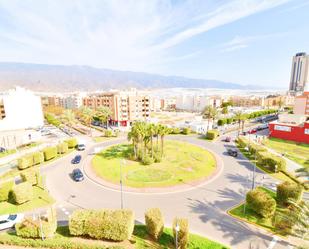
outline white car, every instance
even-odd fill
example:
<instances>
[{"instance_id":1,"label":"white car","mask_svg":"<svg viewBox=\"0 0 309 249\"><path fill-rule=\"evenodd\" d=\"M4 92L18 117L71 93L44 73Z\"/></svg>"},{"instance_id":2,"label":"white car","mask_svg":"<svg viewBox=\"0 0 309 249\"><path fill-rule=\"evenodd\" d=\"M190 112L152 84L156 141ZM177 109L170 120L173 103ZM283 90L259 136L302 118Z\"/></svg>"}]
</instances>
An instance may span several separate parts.
<instances>
[{"instance_id":1,"label":"white car","mask_svg":"<svg viewBox=\"0 0 309 249\"><path fill-rule=\"evenodd\" d=\"M85 150L86 146L83 144L78 144L77 146L77 150L80 151L81 151Z\"/></svg>"},{"instance_id":2,"label":"white car","mask_svg":"<svg viewBox=\"0 0 309 249\"><path fill-rule=\"evenodd\" d=\"M4 215L0 216L0 230L2 230L14 227L16 223L18 223L22 221L24 217L24 214L11 214L9 215Z\"/></svg>"}]
</instances>

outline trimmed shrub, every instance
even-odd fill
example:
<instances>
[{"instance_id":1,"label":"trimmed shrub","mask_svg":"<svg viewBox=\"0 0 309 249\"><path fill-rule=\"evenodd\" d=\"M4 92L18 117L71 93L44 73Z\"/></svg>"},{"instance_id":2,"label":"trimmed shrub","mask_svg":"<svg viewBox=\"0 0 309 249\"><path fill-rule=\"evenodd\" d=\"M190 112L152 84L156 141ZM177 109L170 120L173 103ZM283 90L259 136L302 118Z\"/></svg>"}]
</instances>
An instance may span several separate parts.
<instances>
[{"instance_id":1,"label":"trimmed shrub","mask_svg":"<svg viewBox=\"0 0 309 249\"><path fill-rule=\"evenodd\" d=\"M113 134L112 130L105 130L104 132L104 136L107 137L112 137L113 135Z\"/></svg>"},{"instance_id":2,"label":"trimmed shrub","mask_svg":"<svg viewBox=\"0 0 309 249\"><path fill-rule=\"evenodd\" d=\"M288 204L289 199L290 200L295 202L298 203L302 200L303 191L303 187L300 185L296 183L285 181L277 186L277 199L280 203L284 204Z\"/></svg>"},{"instance_id":3,"label":"trimmed shrub","mask_svg":"<svg viewBox=\"0 0 309 249\"><path fill-rule=\"evenodd\" d=\"M154 162L156 163L160 163L162 161L162 157L161 152L155 152L154 155Z\"/></svg>"},{"instance_id":4,"label":"trimmed shrub","mask_svg":"<svg viewBox=\"0 0 309 249\"><path fill-rule=\"evenodd\" d=\"M54 147L48 147L43 150L44 156L44 160L47 161L52 159L56 157L57 155L57 147L53 146Z\"/></svg>"},{"instance_id":5,"label":"trimmed shrub","mask_svg":"<svg viewBox=\"0 0 309 249\"><path fill-rule=\"evenodd\" d=\"M180 134L181 132L180 128L176 127L170 129L170 134Z\"/></svg>"},{"instance_id":6,"label":"trimmed shrub","mask_svg":"<svg viewBox=\"0 0 309 249\"><path fill-rule=\"evenodd\" d=\"M252 155L253 154L266 151L268 150L264 147L259 145L258 145L254 143L250 143L249 145L248 143L249 151Z\"/></svg>"},{"instance_id":7,"label":"trimmed shrub","mask_svg":"<svg viewBox=\"0 0 309 249\"><path fill-rule=\"evenodd\" d=\"M26 155L18 159L18 169L22 170L23 169L29 168L29 167L33 166L33 157L30 153L29 155Z\"/></svg>"},{"instance_id":8,"label":"trimmed shrub","mask_svg":"<svg viewBox=\"0 0 309 249\"><path fill-rule=\"evenodd\" d=\"M147 231L152 238L156 240L158 240L162 234L163 233L164 225L164 221L163 217L159 208L152 208L148 210L147 210L145 214L145 222Z\"/></svg>"},{"instance_id":9,"label":"trimmed shrub","mask_svg":"<svg viewBox=\"0 0 309 249\"><path fill-rule=\"evenodd\" d=\"M12 195L12 199L14 202L15 203L19 205L29 201L33 199L33 188L31 184L32 183L25 182L23 182L19 184L14 186L12 189L11 193Z\"/></svg>"},{"instance_id":10,"label":"trimmed shrub","mask_svg":"<svg viewBox=\"0 0 309 249\"><path fill-rule=\"evenodd\" d=\"M227 124L231 124L233 120L232 118L227 118L226 121Z\"/></svg>"},{"instance_id":11,"label":"trimmed shrub","mask_svg":"<svg viewBox=\"0 0 309 249\"><path fill-rule=\"evenodd\" d=\"M72 138L68 139L65 141L68 145L68 147L69 149L74 148L76 147L78 143L76 138Z\"/></svg>"},{"instance_id":12,"label":"trimmed shrub","mask_svg":"<svg viewBox=\"0 0 309 249\"><path fill-rule=\"evenodd\" d=\"M143 165L152 165L150 164L154 163L154 159L147 155L146 156L145 155L143 159L142 157L142 161Z\"/></svg>"},{"instance_id":13,"label":"trimmed shrub","mask_svg":"<svg viewBox=\"0 0 309 249\"><path fill-rule=\"evenodd\" d=\"M206 138L212 140L218 137L219 135L219 131L215 130L209 130L208 132L207 130Z\"/></svg>"},{"instance_id":14,"label":"trimmed shrub","mask_svg":"<svg viewBox=\"0 0 309 249\"><path fill-rule=\"evenodd\" d=\"M33 165L35 165L40 164L44 162L44 156L43 152L35 152L32 154L33 158Z\"/></svg>"},{"instance_id":15,"label":"trimmed shrub","mask_svg":"<svg viewBox=\"0 0 309 249\"><path fill-rule=\"evenodd\" d=\"M191 133L191 132L190 128L186 127L184 127L182 131L182 134L187 135Z\"/></svg>"},{"instance_id":16,"label":"trimmed shrub","mask_svg":"<svg viewBox=\"0 0 309 249\"><path fill-rule=\"evenodd\" d=\"M271 153L267 152L260 151L258 154L258 163L262 166L266 168L272 172L284 171L286 168L286 161L282 158Z\"/></svg>"},{"instance_id":17,"label":"trimmed shrub","mask_svg":"<svg viewBox=\"0 0 309 249\"><path fill-rule=\"evenodd\" d=\"M257 188L256 189L249 191L246 196L246 201L249 207L253 210L258 214L265 218L269 218L273 216L275 212L276 208L276 202L271 196L261 189Z\"/></svg>"},{"instance_id":18,"label":"trimmed shrub","mask_svg":"<svg viewBox=\"0 0 309 249\"><path fill-rule=\"evenodd\" d=\"M59 127L61 123L56 117L55 119L55 116L49 113L46 113L45 116L46 121L50 124L55 125L53 126Z\"/></svg>"},{"instance_id":19,"label":"trimmed shrub","mask_svg":"<svg viewBox=\"0 0 309 249\"><path fill-rule=\"evenodd\" d=\"M74 211L70 219L69 223L70 235L87 235L92 238L99 239L104 239L116 241L122 241L130 238L133 232L134 226L134 213L130 210L112 210L107 209L95 211L83 210Z\"/></svg>"},{"instance_id":20,"label":"trimmed shrub","mask_svg":"<svg viewBox=\"0 0 309 249\"><path fill-rule=\"evenodd\" d=\"M68 152L68 143L64 142L57 145L57 153L60 154L64 154Z\"/></svg>"},{"instance_id":21,"label":"trimmed shrub","mask_svg":"<svg viewBox=\"0 0 309 249\"><path fill-rule=\"evenodd\" d=\"M11 181L4 182L0 184L0 202L3 201L7 201L9 198L9 194L15 184L13 180Z\"/></svg>"},{"instance_id":22,"label":"trimmed shrub","mask_svg":"<svg viewBox=\"0 0 309 249\"><path fill-rule=\"evenodd\" d=\"M177 232L177 236L178 248L182 249L186 249L187 247L188 242L189 238L189 226L188 221L187 219L179 218L175 218L173 222L173 233L175 240L173 241L176 241L176 225L180 226L179 227L179 231Z\"/></svg>"},{"instance_id":23,"label":"trimmed shrub","mask_svg":"<svg viewBox=\"0 0 309 249\"><path fill-rule=\"evenodd\" d=\"M217 122L218 127L219 126L222 126L227 123L227 119L219 119Z\"/></svg>"},{"instance_id":24,"label":"trimmed shrub","mask_svg":"<svg viewBox=\"0 0 309 249\"><path fill-rule=\"evenodd\" d=\"M240 147L245 148L247 146L248 142L248 141L245 137L241 136L240 135L237 139L237 142Z\"/></svg>"},{"instance_id":25,"label":"trimmed shrub","mask_svg":"<svg viewBox=\"0 0 309 249\"><path fill-rule=\"evenodd\" d=\"M37 185L38 181L37 183L37 175L39 175L39 171L37 170L31 169L26 172L22 172L20 175L23 182L27 182L31 184L33 187L33 185Z\"/></svg>"}]
</instances>

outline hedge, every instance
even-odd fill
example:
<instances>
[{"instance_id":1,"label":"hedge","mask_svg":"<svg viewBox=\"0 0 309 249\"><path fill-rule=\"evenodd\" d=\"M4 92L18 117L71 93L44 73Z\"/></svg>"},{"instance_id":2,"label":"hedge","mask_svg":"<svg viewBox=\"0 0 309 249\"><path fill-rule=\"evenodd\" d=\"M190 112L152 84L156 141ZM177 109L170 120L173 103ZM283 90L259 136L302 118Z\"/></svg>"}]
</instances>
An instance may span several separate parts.
<instances>
[{"instance_id":1,"label":"hedge","mask_svg":"<svg viewBox=\"0 0 309 249\"><path fill-rule=\"evenodd\" d=\"M180 128L176 127L170 129L170 134L180 134L181 132Z\"/></svg>"},{"instance_id":2,"label":"hedge","mask_svg":"<svg viewBox=\"0 0 309 249\"><path fill-rule=\"evenodd\" d=\"M248 140L244 137L240 136L237 138L237 142L240 147L245 148L248 144Z\"/></svg>"},{"instance_id":3,"label":"hedge","mask_svg":"<svg viewBox=\"0 0 309 249\"><path fill-rule=\"evenodd\" d=\"M44 156L43 152L35 152L32 154L33 158L33 165L35 165L40 164L44 162Z\"/></svg>"},{"instance_id":4,"label":"hedge","mask_svg":"<svg viewBox=\"0 0 309 249\"><path fill-rule=\"evenodd\" d=\"M26 172L22 172L20 175L23 182L27 182L31 184L33 187L33 185L37 185L38 183L38 179L39 171L37 170L31 169Z\"/></svg>"},{"instance_id":5,"label":"hedge","mask_svg":"<svg viewBox=\"0 0 309 249\"><path fill-rule=\"evenodd\" d=\"M18 167L20 170L28 168L32 166L33 166L33 155L31 154L27 155L26 155L18 159Z\"/></svg>"},{"instance_id":6,"label":"hedge","mask_svg":"<svg viewBox=\"0 0 309 249\"><path fill-rule=\"evenodd\" d=\"M179 231L177 232L177 236L178 248L182 249L186 249L187 247L188 242L189 238L189 226L188 221L187 219L179 218L175 218L173 222L173 229L174 241L176 241L176 223L179 227Z\"/></svg>"},{"instance_id":7,"label":"hedge","mask_svg":"<svg viewBox=\"0 0 309 249\"><path fill-rule=\"evenodd\" d=\"M92 238L99 239L104 239L116 241L122 241L130 238L133 232L134 226L134 213L130 210L114 210L105 209L94 211L82 210L74 211L70 218L69 223L70 235L87 235Z\"/></svg>"},{"instance_id":8,"label":"hedge","mask_svg":"<svg viewBox=\"0 0 309 249\"><path fill-rule=\"evenodd\" d=\"M249 207L253 210L258 214L265 218L269 218L273 216L275 212L276 208L276 202L269 194L262 190L258 188L255 189L250 191L249 191L246 196L246 201Z\"/></svg>"},{"instance_id":9,"label":"hedge","mask_svg":"<svg viewBox=\"0 0 309 249\"><path fill-rule=\"evenodd\" d=\"M190 128L186 127L184 127L182 131L182 134L187 135L191 133L191 132Z\"/></svg>"},{"instance_id":10,"label":"hedge","mask_svg":"<svg viewBox=\"0 0 309 249\"><path fill-rule=\"evenodd\" d=\"M12 180L13 181L8 181L0 184L0 202L3 201L7 201L9 198L9 194L15 184L16 183Z\"/></svg>"},{"instance_id":11,"label":"hedge","mask_svg":"<svg viewBox=\"0 0 309 249\"><path fill-rule=\"evenodd\" d=\"M105 130L104 132L104 136L107 137L112 137L113 135L113 134L112 130Z\"/></svg>"},{"instance_id":12,"label":"hedge","mask_svg":"<svg viewBox=\"0 0 309 249\"><path fill-rule=\"evenodd\" d=\"M57 147L53 146L54 147L48 147L43 150L44 156L44 160L47 161L52 159L56 157L57 155Z\"/></svg>"},{"instance_id":13,"label":"hedge","mask_svg":"<svg viewBox=\"0 0 309 249\"><path fill-rule=\"evenodd\" d=\"M261 151L260 153L259 151L257 158L260 165L266 168L272 172L284 171L286 168L286 161L282 158L271 153Z\"/></svg>"},{"instance_id":14,"label":"hedge","mask_svg":"<svg viewBox=\"0 0 309 249\"><path fill-rule=\"evenodd\" d=\"M145 220L146 228L148 233L154 240L158 240L162 234L163 233L164 225L164 220L161 212L159 208L152 208L148 210L147 210L145 214Z\"/></svg>"},{"instance_id":15,"label":"hedge","mask_svg":"<svg viewBox=\"0 0 309 249\"><path fill-rule=\"evenodd\" d=\"M289 199L290 200L295 202L298 203L302 200L303 191L303 187L300 185L296 183L285 181L277 186L277 199L280 203L284 204L288 204Z\"/></svg>"},{"instance_id":16,"label":"hedge","mask_svg":"<svg viewBox=\"0 0 309 249\"><path fill-rule=\"evenodd\" d=\"M206 138L212 140L219 136L219 131L215 130L209 130L208 132L207 130Z\"/></svg>"},{"instance_id":17,"label":"hedge","mask_svg":"<svg viewBox=\"0 0 309 249\"><path fill-rule=\"evenodd\" d=\"M57 127L59 127L61 123L56 117L55 119L55 116L51 114L47 113L45 114L45 118L49 124L51 124Z\"/></svg>"},{"instance_id":18,"label":"hedge","mask_svg":"<svg viewBox=\"0 0 309 249\"><path fill-rule=\"evenodd\" d=\"M68 144L68 148L71 148L69 149L74 148L76 147L78 143L76 138L69 138L71 139L67 139L65 142Z\"/></svg>"},{"instance_id":19,"label":"hedge","mask_svg":"<svg viewBox=\"0 0 309 249\"><path fill-rule=\"evenodd\" d=\"M249 152L252 154L258 153L260 152L264 152L268 150L264 147L254 143L250 143L249 145L248 143Z\"/></svg>"},{"instance_id":20,"label":"hedge","mask_svg":"<svg viewBox=\"0 0 309 249\"><path fill-rule=\"evenodd\" d=\"M57 153L60 154L64 154L68 152L68 143L64 142L57 145Z\"/></svg>"},{"instance_id":21,"label":"hedge","mask_svg":"<svg viewBox=\"0 0 309 249\"><path fill-rule=\"evenodd\" d=\"M11 192L14 203L19 204L17 205L22 204L29 201L33 199L33 188L30 182L23 182L19 184L14 186L13 187Z\"/></svg>"}]
</instances>

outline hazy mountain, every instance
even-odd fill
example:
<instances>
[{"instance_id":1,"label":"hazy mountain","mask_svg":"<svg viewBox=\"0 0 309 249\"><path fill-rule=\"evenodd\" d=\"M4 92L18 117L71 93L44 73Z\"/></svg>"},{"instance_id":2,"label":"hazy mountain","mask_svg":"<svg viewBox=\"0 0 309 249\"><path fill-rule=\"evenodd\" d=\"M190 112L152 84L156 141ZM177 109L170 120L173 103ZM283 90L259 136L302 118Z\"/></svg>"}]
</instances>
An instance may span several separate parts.
<instances>
[{"instance_id":1,"label":"hazy mountain","mask_svg":"<svg viewBox=\"0 0 309 249\"><path fill-rule=\"evenodd\" d=\"M233 83L224 82L215 80L195 79L173 76L165 76L138 72L120 71L96 68L88 66L77 66L49 65L41 64L19 63L12 63L0 62L0 90L5 90L13 87L17 85L38 91L61 91L63 92L79 90L91 91L96 90L104 90L112 88L117 88L122 89L130 87L143 88L170 88L174 87L195 88L210 88L233 89L255 89L259 87L249 85L245 86Z\"/></svg>"}]
</instances>

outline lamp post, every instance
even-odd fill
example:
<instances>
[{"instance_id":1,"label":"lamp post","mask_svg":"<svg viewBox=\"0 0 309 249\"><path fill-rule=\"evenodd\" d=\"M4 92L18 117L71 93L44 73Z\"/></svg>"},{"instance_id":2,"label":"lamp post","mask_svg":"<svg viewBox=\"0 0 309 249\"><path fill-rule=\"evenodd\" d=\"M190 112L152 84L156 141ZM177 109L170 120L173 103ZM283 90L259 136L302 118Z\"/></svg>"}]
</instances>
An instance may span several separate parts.
<instances>
[{"instance_id":1,"label":"lamp post","mask_svg":"<svg viewBox=\"0 0 309 249\"><path fill-rule=\"evenodd\" d=\"M175 232L176 232L175 241L175 248L178 249L178 233L180 229L179 224L178 226L178 221L176 221Z\"/></svg>"},{"instance_id":2,"label":"lamp post","mask_svg":"<svg viewBox=\"0 0 309 249\"><path fill-rule=\"evenodd\" d=\"M122 164L124 164L125 166L126 161L125 163L125 159L124 159L120 161L120 182L121 198L121 209L123 209L123 183L122 168Z\"/></svg>"},{"instance_id":3,"label":"lamp post","mask_svg":"<svg viewBox=\"0 0 309 249\"><path fill-rule=\"evenodd\" d=\"M256 164L256 149L255 151L254 163L253 174L252 185L252 189L256 188L255 187L255 178Z\"/></svg>"}]
</instances>

